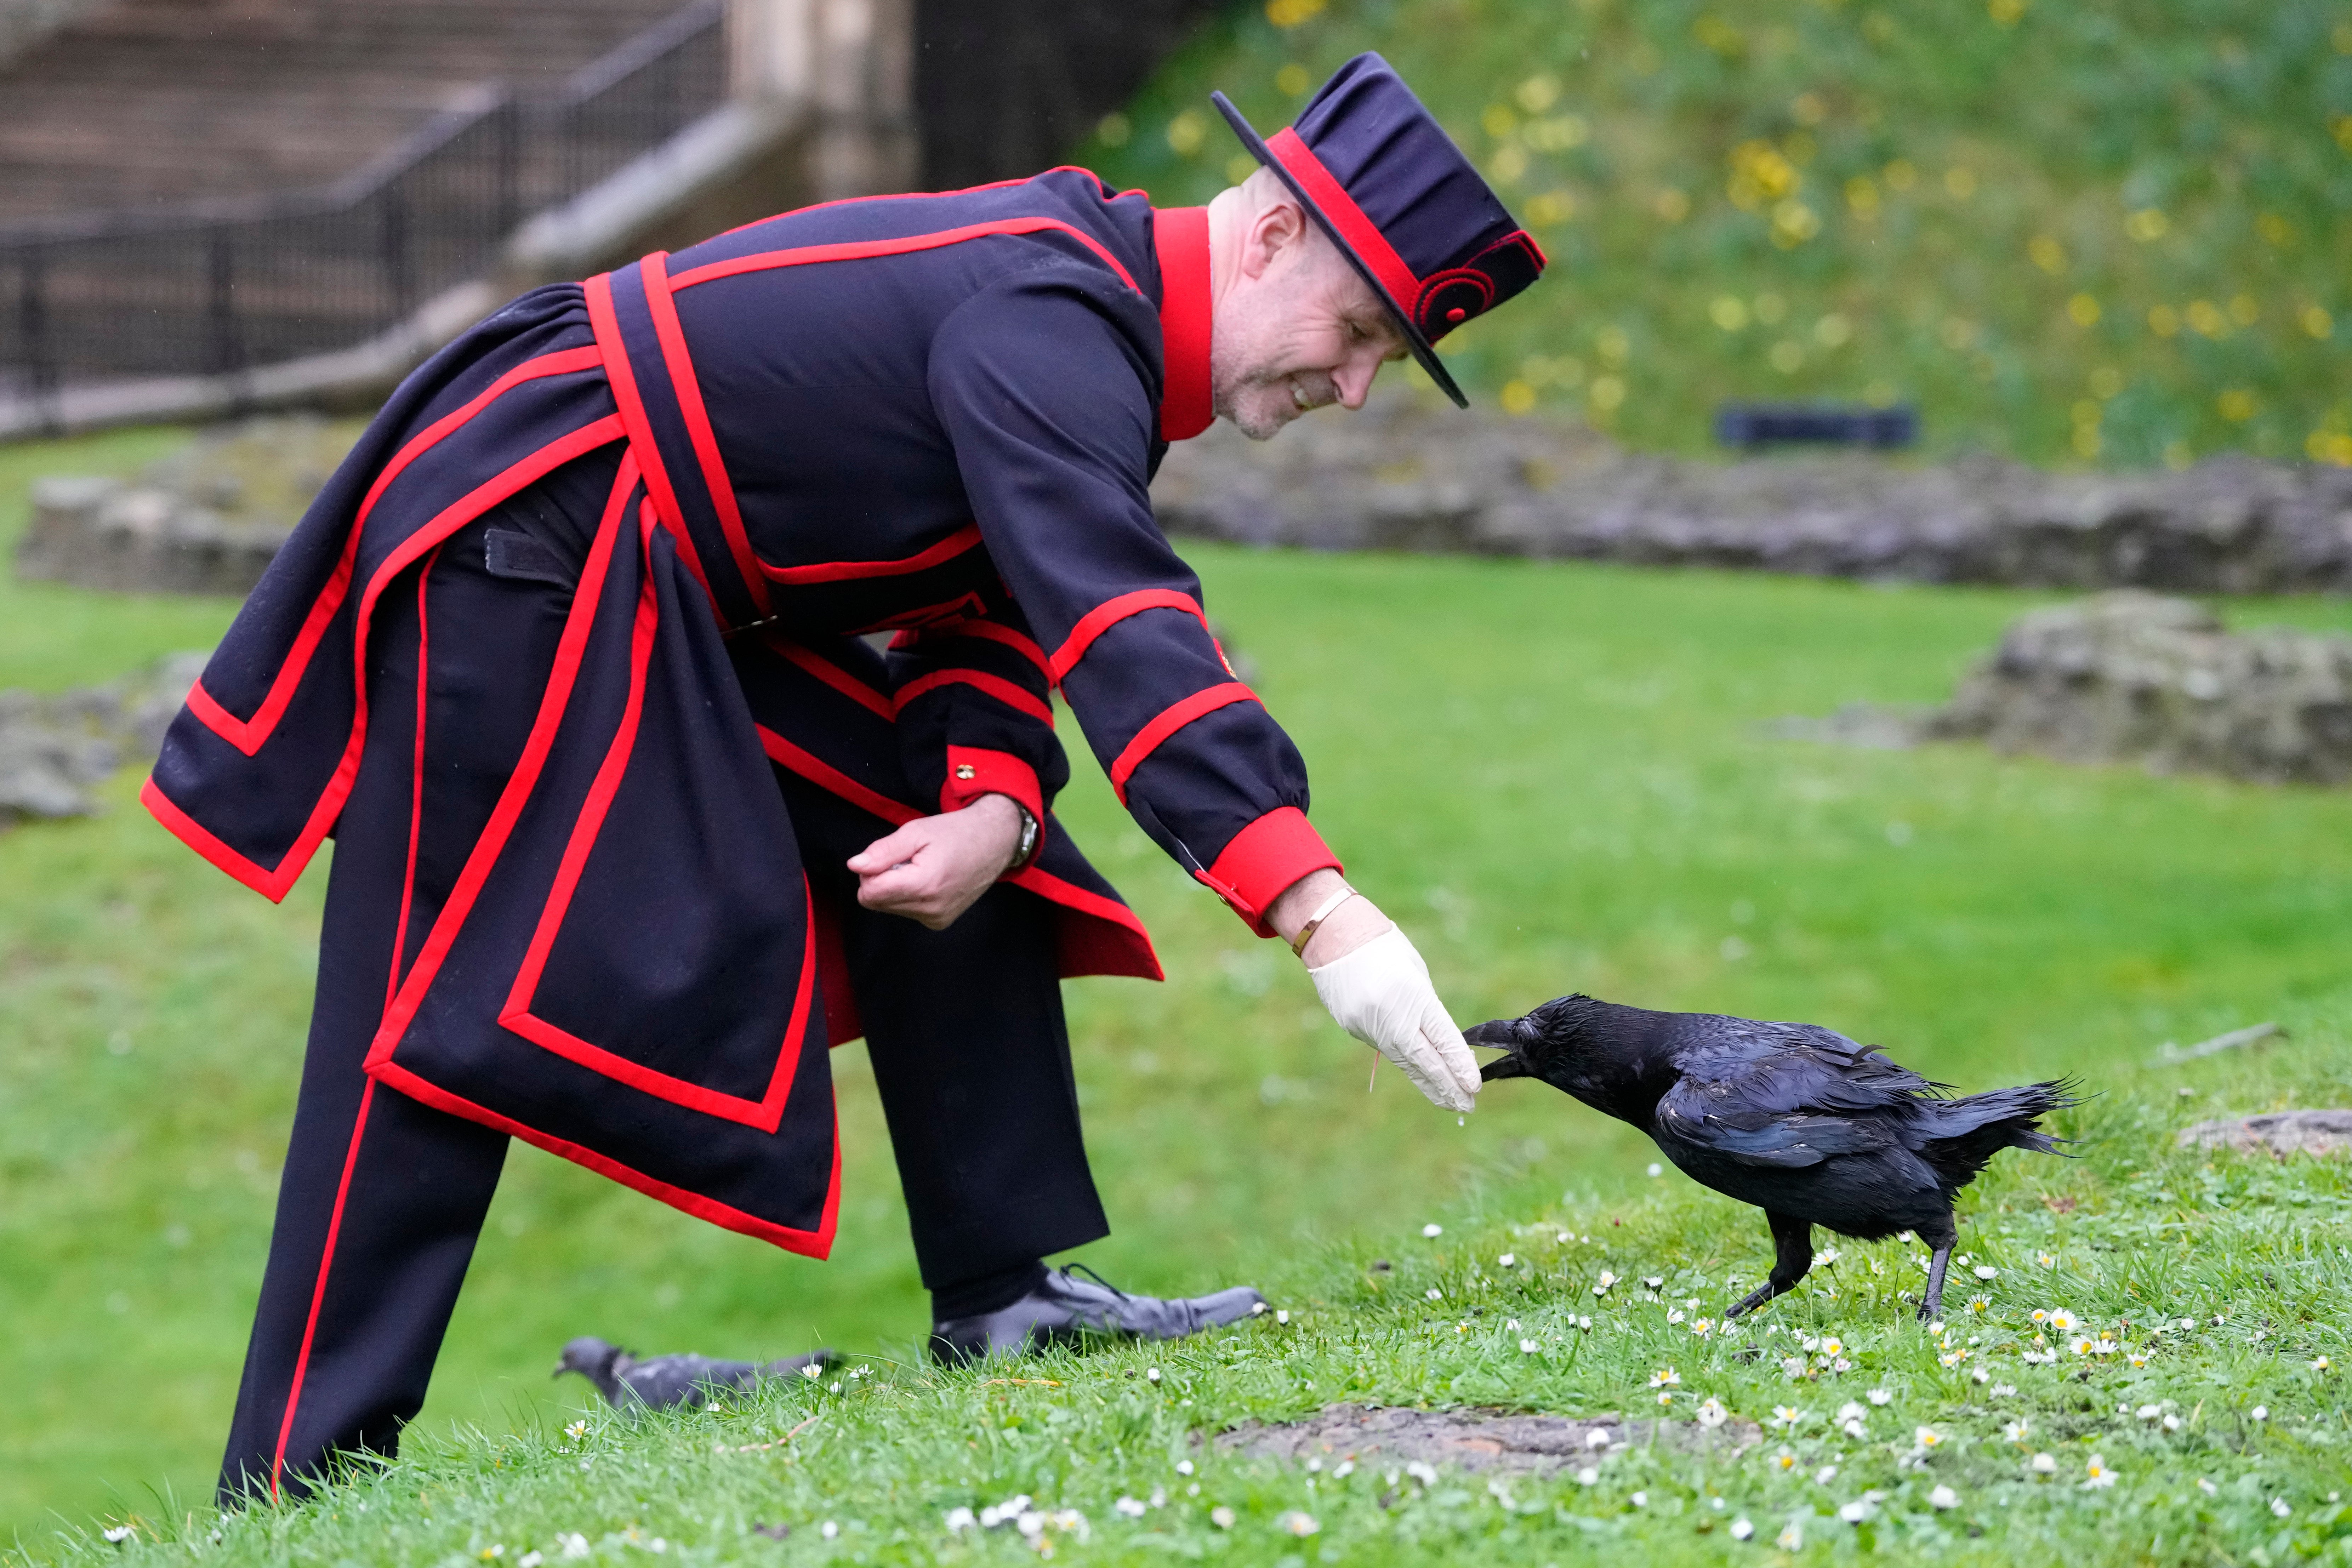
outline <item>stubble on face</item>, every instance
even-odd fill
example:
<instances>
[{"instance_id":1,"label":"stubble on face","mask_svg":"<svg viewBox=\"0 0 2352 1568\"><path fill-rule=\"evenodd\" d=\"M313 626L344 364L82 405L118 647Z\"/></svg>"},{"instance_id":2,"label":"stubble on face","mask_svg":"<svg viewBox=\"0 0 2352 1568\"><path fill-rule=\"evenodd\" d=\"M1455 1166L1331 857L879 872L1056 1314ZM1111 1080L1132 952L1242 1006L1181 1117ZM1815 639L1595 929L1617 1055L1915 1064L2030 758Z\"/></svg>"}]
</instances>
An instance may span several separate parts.
<instances>
[{"instance_id":1,"label":"stubble on face","mask_svg":"<svg viewBox=\"0 0 2352 1568\"><path fill-rule=\"evenodd\" d=\"M1364 286L1339 253L1319 237L1302 245L1219 310L1212 339L1211 371L1214 411L1253 441L1265 441L1303 414L1340 400L1329 365L1347 351L1345 320Z\"/></svg>"}]
</instances>

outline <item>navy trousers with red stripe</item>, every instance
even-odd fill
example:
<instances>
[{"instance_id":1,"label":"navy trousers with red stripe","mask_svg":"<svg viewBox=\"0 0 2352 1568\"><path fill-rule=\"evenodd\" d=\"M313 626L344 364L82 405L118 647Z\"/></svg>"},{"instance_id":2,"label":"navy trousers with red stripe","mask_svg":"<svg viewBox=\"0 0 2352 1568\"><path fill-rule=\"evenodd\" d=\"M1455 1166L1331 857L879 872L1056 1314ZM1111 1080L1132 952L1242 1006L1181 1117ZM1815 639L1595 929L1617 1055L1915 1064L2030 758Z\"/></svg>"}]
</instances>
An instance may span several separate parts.
<instances>
[{"instance_id":1,"label":"navy trousers with red stripe","mask_svg":"<svg viewBox=\"0 0 2352 1568\"><path fill-rule=\"evenodd\" d=\"M392 985L452 886L528 736L588 535L614 472L607 454L574 462L449 540L402 589L370 652L374 733L336 832L311 1030L267 1269L219 1483L224 1505L273 1490L300 1496L344 1457L394 1452L402 1426L417 1412L505 1158L507 1136L372 1084L361 1068ZM1056 971L1052 906L1023 889L1000 885L943 933L858 908L845 861L888 826L790 775L779 774L814 889L841 911L844 943L906 1197L920 1274L933 1290L1003 1271L1108 1233L1084 1149ZM576 1331L617 1331L583 1299Z\"/></svg>"}]
</instances>

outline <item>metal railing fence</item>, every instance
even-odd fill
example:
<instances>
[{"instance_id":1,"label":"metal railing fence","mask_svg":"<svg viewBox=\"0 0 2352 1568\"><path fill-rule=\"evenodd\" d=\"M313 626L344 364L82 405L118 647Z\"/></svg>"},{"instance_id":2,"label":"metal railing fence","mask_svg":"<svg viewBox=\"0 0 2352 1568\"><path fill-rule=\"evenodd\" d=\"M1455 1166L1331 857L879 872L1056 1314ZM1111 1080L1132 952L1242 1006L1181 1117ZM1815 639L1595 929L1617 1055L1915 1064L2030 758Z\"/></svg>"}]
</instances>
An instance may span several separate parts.
<instances>
[{"instance_id":1,"label":"metal railing fence","mask_svg":"<svg viewBox=\"0 0 2352 1568\"><path fill-rule=\"evenodd\" d=\"M352 346L394 326L437 292L484 274L523 218L580 194L722 102L729 89L721 0L698 0L573 75L553 98L530 101L494 85L453 106L373 163L324 189L298 194L200 202L152 212L79 215L0 226L0 394L42 400L68 384L132 377L223 374Z\"/></svg>"}]
</instances>

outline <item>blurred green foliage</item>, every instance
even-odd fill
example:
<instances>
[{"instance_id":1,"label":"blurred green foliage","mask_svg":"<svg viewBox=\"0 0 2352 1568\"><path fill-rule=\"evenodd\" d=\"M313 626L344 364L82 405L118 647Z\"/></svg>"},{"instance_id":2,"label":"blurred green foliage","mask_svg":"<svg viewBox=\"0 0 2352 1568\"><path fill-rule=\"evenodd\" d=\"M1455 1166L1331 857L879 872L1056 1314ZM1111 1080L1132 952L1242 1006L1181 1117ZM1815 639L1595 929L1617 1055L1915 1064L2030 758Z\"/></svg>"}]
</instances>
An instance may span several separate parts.
<instances>
[{"instance_id":1,"label":"blurred green foliage","mask_svg":"<svg viewBox=\"0 0 2352 1568\"><path fill-rule=\"evenodd\" d=\"M1206 101L1221 87L1263 131L1286 123L1330 69L1362 48L1383 51L1503 193L1553 258L1540 287L1447 342L1465 384L1510 408L1570 407L1638 447L1703 450L1716 404L1729 397L1916 401L1933 452L1983 450L2049 465L2179 465L2223 448L2352 465L2352 6L2340 0L1966 0L1949 5L1851 0L1271 0L1214 24L1076 153L1076 160L1167 205L1201 202L1252 166Z\"/></svg>"}]
</instances>

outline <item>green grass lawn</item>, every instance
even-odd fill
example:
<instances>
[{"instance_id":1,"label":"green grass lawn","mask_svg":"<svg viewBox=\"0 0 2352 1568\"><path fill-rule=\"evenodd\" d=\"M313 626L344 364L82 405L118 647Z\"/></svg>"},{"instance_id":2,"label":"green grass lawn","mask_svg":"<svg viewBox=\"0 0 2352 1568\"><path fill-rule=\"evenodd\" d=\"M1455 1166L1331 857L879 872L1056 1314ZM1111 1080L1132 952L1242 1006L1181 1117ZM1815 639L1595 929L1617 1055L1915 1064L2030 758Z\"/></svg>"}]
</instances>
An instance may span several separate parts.
<instances>
[{"instance_id":1,"label":"green grass lawn","mask_svg":"<svg viewBox=\"0 0 2352 1568\"><path fill-rule=\"evenodd\" d=\"M2233 1318L2166 1398L2206 1388L2336 1423L2333 1384L2295 1370L2324 1349L2322 1284L2344 1282L2340 1177L2162 1155L2169 1121L2343 1097L2352 797L2003 759L1967 747L1874 753L1763 740L1759 721L1854 700L1934 700L2033 596L1531 563L1201 551L1211 605L1316 772L1316 817L1362 886L1408 925L1462 1020L1516 1011L1560 992L1829 1023L1963 1086L2075 1071L2104 1089L2089 1164L2011 1160L1969 1240L2016 1276L2028 1242L2062 1241L2059 1281L1998 1293L2006 1332L2039 1291L2106 1324L2169 1291ZM1087 1510L1107 1552L1116 1491L1160 1485L1184 1430L1359 1393L1599 1410L1646 1400L1647 1362L1665 1356L1746 1415L1767 1415L1778 1373L1638 1326L1523 1361L1491 1328L1505 1314L1557 1326L1595 1258L1651 1259L1713 1306L1723 1269L1756 1273L1768 1255L1760 1219L1645 1175L1648 1144L1549 1092L1516 1085L1460 1127L1387 1073L1365 1094L1368 1053L1325 1022L1302 974L1154 853L1086 768L1065 815L1153 926L1172 978L1069 987L1082 1100L1116 1236L1084 1255L1117 1282L1156 1291L1258 1279L1310 1310L1298 1352L1266 1332L1172 1352L1193 1407L1124 1380L1139 1357L1089 1358L1052 1391L889 1373L803 1448L722 1463L691 1422L644 1444L598 1422L589 1473L553 1435L588 1394L544 1375L565 1337L593 1331L646 1349L774 1354L822 1342L909 1363L925 1319L870 1078L856 1046L839 1053L846 1184L836 1260L822 1266L717 1231L527 1149L515 1150L419 1431L457 1446L382 1493L427 1497L389 1553L414 1562L625 1528L731 1553L751 1521L795 1521L791 1554L820 1554L819 1515L857 1522L840 1548L917 1560L937 1546L939 1508L1021 1489ZM275 909L217 875L147 820L124 777L102 817L0 834L0 1301L9 1396L0 1403L0 1526L46 1553L59 1521L203 1510L240 1360L299 1061L321 877ZM1276 1561L1269 1510L1307 1506L1334 1546L1378 1538L1434 1561L1487 1530L1532 1563L1578 1548L1585 1527L1501 1514L1481 1491L1392 1518L1368 1487L1307 1502L1304 1483L1218 1462L1215 1494L1259 1522L1247 1549L1185 1507L1178 1546ZM0 585L0 687L98 679L215 634L230 607ZM2042 1541L2122 1562L2100 1519L2189 1479L2128 1436L2127 1486L2105 1494L2047 1486L1978 1539L1943 1520L1957 1555ZM1833 1322L1906 1390L1895 1436L1934 1418L1986 1424L1885 1302L1859 1293L1839 1308L1800 1302L1783 1320ZM2219 1485L2289 1487L2300 1532L2336 1452L2276 1426L2243 1440L2210 1401L2200 1433ZM1423 1288L1461 1289L1513 1226L1556 1219L1591 1234L1620 1214L1631 1230L1587 1256L1525 1240L1543 1276L1495 1276L1493 1308L1462 1336L1418 1304ZM1612 1539L1726 1549L1661 1460L1651 1512L1622 1513L1624 1490L1527 1489ZM350 1514L238 1526L238 1552L329 1560L362 1550L377 1527ZM2274 1016L2295 1037L2250 1062L2144 1075L2154 1047ZM0 548L15 538L24 477L43 467L135 463L162 438L124 437L71 448L0 452ZM1707 1473L1759 1521L1800 1494L1766 1489L1756 1463ZM2231 615L2344 627L2340 604L2240 605ZM2037 1415L2106 1443L2052 1372ZM1995 1447L1962 1450L1972 1506L1994 1508ZM1082 1434L1096 1472L1034 1481ZM798 1408L775 1405L724 1428L744 1443ZM2031 1200L2038 1183L2084 1198L2063 1222ZM1889 1457L1853 1461L1873 1488L1896 1484ZM1378 1251L1402 1272L1376 1287L1356 1267ZM2175 1208L2138 1204L2132 1162ZM2237 1561L2260 1537L2217 1523ZM2155 1556L2205 1559L2186 1533ZM2102 1362L2094 1405L2126 1380ZM2232 1336L2267 1314L2265 1349ZM1408 1241L1441 1217L1446 1247Z\"/></svg>"},{"instance_id":2,"label":"green grass lawn","mask_svg":"<svg viewBox=\"0 0 2352 1568\"><path fill-rule=\"evenodd\" d=\"M1915 400L1931 451L1987 450L2044 463L2145 466L2231 449L2352 464L2352 404L2342 372L2352 305L2352 13L2338 0L1963 0L1941 5L1913 0L1274 0L1234 6L1072 158L1168 205L1202 201L1252 165L1206 100L1220 87L1265 132L1289 121L1316 83L1359 49L1383 51L1536 233L1554 265L1530 294L1447 340L1465 386L1507 406L1573 408L1640 447L1704 451L1717 402L1736 397Z\"/></svg>"}]
</instances>

